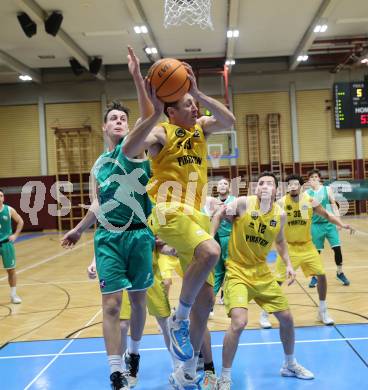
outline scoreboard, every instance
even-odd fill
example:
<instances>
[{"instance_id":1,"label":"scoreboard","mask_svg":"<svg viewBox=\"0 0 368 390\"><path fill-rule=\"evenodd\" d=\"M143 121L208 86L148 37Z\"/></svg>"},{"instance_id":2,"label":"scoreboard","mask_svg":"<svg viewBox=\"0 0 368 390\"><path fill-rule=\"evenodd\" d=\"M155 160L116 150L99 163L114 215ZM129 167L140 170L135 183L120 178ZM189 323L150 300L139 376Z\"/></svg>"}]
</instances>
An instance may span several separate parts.
<instances>
[{"instance_id":1,"label":"scoreboard","mask_svg":"<svg viewBox=\"0 0 368 390\"><path fill-rule=\"evenodd\" d=\"M368 85L363 82L343 82L334 84L335 123L336 129L357 128L361 128L368 127Z\"/></svg>"}]
</instances>

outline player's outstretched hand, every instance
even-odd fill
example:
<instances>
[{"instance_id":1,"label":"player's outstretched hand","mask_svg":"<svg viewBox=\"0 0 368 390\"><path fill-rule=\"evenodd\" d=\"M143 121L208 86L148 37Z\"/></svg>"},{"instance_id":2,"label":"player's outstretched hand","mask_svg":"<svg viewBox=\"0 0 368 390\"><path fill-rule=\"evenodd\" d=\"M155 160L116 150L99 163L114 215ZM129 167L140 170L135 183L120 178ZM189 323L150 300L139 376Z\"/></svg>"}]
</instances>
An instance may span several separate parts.
<instances>
[{"instance_id":1,"label":"player's outstretched hand","mask_svg":"<svg viewBox=\"0 0 368 390\"><path fill-rule=\"evenodd\" d=\"M296 273L292 267L293 266L287 266L286 269L287 276L288 282L288 286L290 286L295 281L296 277Z\"/></svg>"},{"instance_id":2,"label":"player's outstretched hand","mask_svg":"<svg viewBox=\"0 0 368 390\"><path fill-rule=\"evenodd\" d=\"M351 235L354 234L355 234L356 230L352 227L350 225L346 224L347 225L343 225L342 228L348 230L349 230L349 231Z\"/></svg>"},{"instance_id":3,"label":"player's outstretched hand","mask_svg":"<svg viewBox=\"0 0 368 390\"><path fill-rule=\"evenodd\" d=\"M77 230L73 229L71 230L65 234L61 240L61 246L64 248L68 249L74 246L79 240L81 236L81 235Z\"/></svg>"},{"instance_id":4,"label":"player's outstretched hand","mask_svg":"<svg viewBox=\"0 0 368 390\"><path fill-rule=\"evenodd\" d=\"M134 77L141 77L140 68L140 63L138 58L135 54L131 46L128 46L128 53L129 53L127 57L128 61L128 67L130 74Z\"/></svg>"}]
</instances>

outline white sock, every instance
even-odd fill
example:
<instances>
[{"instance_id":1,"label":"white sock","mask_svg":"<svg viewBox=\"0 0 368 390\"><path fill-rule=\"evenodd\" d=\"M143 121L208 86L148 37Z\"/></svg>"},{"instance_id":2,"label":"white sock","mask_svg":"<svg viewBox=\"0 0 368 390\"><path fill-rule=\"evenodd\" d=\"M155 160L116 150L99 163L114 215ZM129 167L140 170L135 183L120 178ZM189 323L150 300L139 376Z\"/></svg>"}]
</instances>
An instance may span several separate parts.
<instances>
[{"instance_id":1,"label":"white sock","mask_svg":"<svg viewBox=\"0 0 368 390\"><path fill-rule=\"evenodd\" d=\"M108 359L111 374L117 371L122 372L123 372L122 367L122 359L120 355L110 355L109 354Z\"/></svg>"},{"instance_id":2,"label":"white sock","mask_svg":"<svg viewBox=\"0 0 368 390\"><path fill-rule=\"evenodd\" d=\"M320 311L324 311L327 310L327 305L326 301L324 301L320 300L319 303L319 307Z\"/></svg>"},{"instance_id":3,"label":"white sock","mask_svg":"<svg viewBox=\"0 0 368 390\"><path fill-rule=\"evenodd\" d=\"M231 368L228 368L222 367L221 378L225 378L226 379L231 380Z\"/></svg>"},{"instance_id":4,"label":"white sock","mask_svg":"<svg viewBox=\"0 0 368 390\"><path fill-rule=\"evenodd\" d=\"M179 320L185 320L189 318L190 311L191 309L191 305L188 304L183 302L182 300L179 300L179 304L177 309L175 313L175 318Z\"/></svg>"},{"instance_id":5,"label":"white sock","mask_svg":"<svg viewBox=\"0 0 368 390\"><path fill-rule=\"evenodd\" d=\"M16 287L10 287L11 295L12 297L16 296Z\"/></svg>"},{"instance_id":6,"label":"white sock","mask_svg":"<svg viewBox=\"0 0 368 390\"><path fill-rule=\"evenodd\" d=\"M296 358L295 360L294 354L289 355L285 354L285 363L287 366L292 365L296 363Z\"/></svg>"},{"instance_id":7,"label":"white sock","mask_svg":"<svg viewBox=\"0 0 368 390\"><path fill-rule=\"evenodd\" d=\"M184 362L183 369L186 373L188 373L193 379L196 375L196 372L199 355L199 351L197 351L196 353L195 351L193 358Z\"/></svg>"},{"instance_id":8,"label":"white sock","mask_svg":"<svg viewBox=\"0 0 368 390\"><path fill-rule=\"evenodd\" d=\"M131 338L130 337L130 342L128 350L129 354L134 354L138 355L139 353L139 349L141 340L136 341Z\"/></svg>"},{"instance_id":9,"label":"white sock","mask_svg":"<svg viewBox=\"0 0 368 390\"><path fill-rule=\"evenodd\" d=\"M338 265L337 268L337 273L339 274L343 272L342 269L342 265Z\"/></svg>"}]
</instances>

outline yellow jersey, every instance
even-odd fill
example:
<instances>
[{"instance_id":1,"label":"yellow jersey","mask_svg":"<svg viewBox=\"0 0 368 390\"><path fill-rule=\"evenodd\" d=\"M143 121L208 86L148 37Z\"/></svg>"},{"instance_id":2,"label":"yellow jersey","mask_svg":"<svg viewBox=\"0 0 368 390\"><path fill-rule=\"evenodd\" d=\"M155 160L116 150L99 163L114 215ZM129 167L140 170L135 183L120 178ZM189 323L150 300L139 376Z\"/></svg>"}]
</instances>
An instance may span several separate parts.
<instances>
[{"instance_id":1,"label":"yellow jersey","mask_svg":"<svg viewBox=\"0 0 368 390\"><path fill-rule=\"evenodd\" d=\"M290 244L301 244L309 242L312 240L311 233L311 226L313 214L313 209L312 204L313 200L307 193L301 193L299 196L299 201L295 202L289 194L280 199L280 205L286 213L285 233L286 241Z\"/></svg>"},{"instance_id":2,"label":"yellow jersey","mask_svg":"<svg viewBox=\"0 0 368 390\"><path fill-rule=\"evenodd\" d=\"M203 207L206 199L207 191L207 143L202 128L197 124L192 128L188 130L167 122L159 124L165 129L166 135L166 143L158 155L151 158L152 176L148 185L148 192L152 200L156 203L175 201L185 204L199 210Z\"/></svg>"},{"instance_id":3,"label":"yellow jersey","mask_svg":"<svg viewBox=\"0 0 368 390\"><path fill-rule=\"evenodd\" d=\"M228 258L229 262L234 262L244 267L251 267L266 263L266 258L271 248L272 244L279 233L281 224L281 216L282 210L278 204L274 203L272 208L269 212L265 214L261 212L259 202L257 196L247 196L247 209L245 213L234 221L232 231L229 242L228 252L229 252Z\"/></svg>"}]
</instances>

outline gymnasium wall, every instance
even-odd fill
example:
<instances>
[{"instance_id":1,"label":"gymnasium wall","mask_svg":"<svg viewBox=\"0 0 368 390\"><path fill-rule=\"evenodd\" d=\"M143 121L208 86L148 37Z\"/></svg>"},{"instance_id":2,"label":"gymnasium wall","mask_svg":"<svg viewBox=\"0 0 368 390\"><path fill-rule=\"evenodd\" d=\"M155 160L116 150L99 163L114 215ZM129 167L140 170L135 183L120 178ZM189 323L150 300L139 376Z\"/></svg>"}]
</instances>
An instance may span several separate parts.
<instances>
[{"instance_id":1,"label":"gymnasium wall","mask_svg":"<svg viewBox=\"0 0 368 390\"><path fill-rule=\"evenodd\" d=\"M25 176L36 176L40 174L40 153L39 130L38 105L15 105L13 106L0 106L0 177Z\"/></svg>"}]
</instances>

